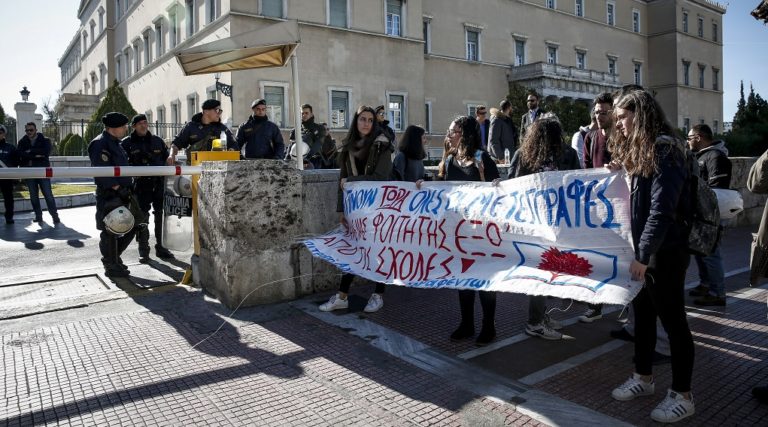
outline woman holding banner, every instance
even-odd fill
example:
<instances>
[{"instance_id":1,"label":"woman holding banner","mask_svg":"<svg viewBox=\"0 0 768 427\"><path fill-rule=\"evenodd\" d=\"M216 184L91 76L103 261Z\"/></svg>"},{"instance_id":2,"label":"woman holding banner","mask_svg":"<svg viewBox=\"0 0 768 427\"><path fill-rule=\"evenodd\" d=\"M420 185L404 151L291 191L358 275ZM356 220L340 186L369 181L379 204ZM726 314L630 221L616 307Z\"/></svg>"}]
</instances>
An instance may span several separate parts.
<instances>
[{"instance_id":1,"label":"woman holding banner","mask_svg":"<svg viewBox=\"0 0 768 427\"><path fill-rule=\"evenodd\" d=\"M690 218L690 174L686 162L685 142L679 139L654 97L644 90L631 90L621 95L614 103L615 132L608 144L614 159L608 167L613 170L624 168L631 179L631 227L635 256L630 266L630 274L634 280L644 280L644 285L633 301L635 312L635 371L630 378L612 392L613 399L624 401L653 394L655 390L652 367L656 336L656 320L657 314L669 337L672 371L672 384L664 399L651 413L651 419L660 422L676 422L692 415L695 411L691 391L691 381L694 358L694 346L685 311L684 296L684 282L689 259L687 248L689 228L677 218Z\"/></svg>"},{"instance_id":2,"label":"woman holding banner","mask_svg":"<svg viewBox=\"0 0 768 427\"><path fill-rule=\"evenodd\" d=\"M343 190L346 182L359 181L385 181L390 180L392 171L392 153L394 149L393 142L383 133L376 120L373 108L361 105L355 115L347 135L338 154L337 160L340 170L340 178L337 207L337 211L341 213L341 224L347 227L343 206ZM338 293L330 297L329 301L319 306L320 311L329 311L348 308L348 294L354 275L348 273L342 275ZM383 295L385 288L384 283L378 283L364 310L369 313L379 311L383 306Z\"/></svg>"},{"instance_id":3,"label":"woman holding banner","mask_svg":"<svg viewBox=\"0 0 768 427\"><path fill-rule=\"evenodd\" d=\"M514 152L510 167L508 177L510 179L541 172L552 171L581 169L577 152L571 147L563 142L563 132L559 121L556 116L547 112L531 124L519 149ZM550 318L546 312L546 296L533 295L529 297L529 318L525 330L526 334L549 340L557 340L562 339L562 334L555 329L563 328L560 323Z\"/></svg>"},{"instance_id":4,"label":"woman holding banner","mask_svg":"<svg viewBox=\"0 0 768 427\"><path fill-rule=\"evenodd\" d=\"M449 152L444 162L444 181L492 181L500 177L495 163L487 153L480 149L481 142L480 123L473 117L461 116L451 123L446 136L446 141L450 147ZM474 300L476 290L458 290L461 316L461 322L459 326L451 335L451 340L461 340L474 337ZM483 346L488 344L496 338L495 321L496 293L488 291L479 291L480 301L483 312L482 329L476 340L476 345Z\"/></svg>"}]
</instances>

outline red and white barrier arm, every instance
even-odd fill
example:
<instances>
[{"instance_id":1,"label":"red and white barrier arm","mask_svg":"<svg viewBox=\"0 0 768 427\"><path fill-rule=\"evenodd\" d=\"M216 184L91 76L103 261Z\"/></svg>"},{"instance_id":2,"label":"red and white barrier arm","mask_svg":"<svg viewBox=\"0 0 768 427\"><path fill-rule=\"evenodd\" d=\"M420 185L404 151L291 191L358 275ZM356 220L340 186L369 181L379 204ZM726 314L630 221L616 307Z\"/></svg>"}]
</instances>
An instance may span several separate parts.
<instances>
[{"instance_id":1,"label":"red and white barrier arm","mask_svg":"<svg viewBox=\"0 0 768 427\"><path fill-rule=\"evenodd\" d=\"M91 177L152 176L197 175L201 174L202 170L202 166L116 166L112 167L40 167L36 168L32 167L16 168L0 168L0 179L24 179L55 178L87 178Z\"/></svg>"}]
</instances>

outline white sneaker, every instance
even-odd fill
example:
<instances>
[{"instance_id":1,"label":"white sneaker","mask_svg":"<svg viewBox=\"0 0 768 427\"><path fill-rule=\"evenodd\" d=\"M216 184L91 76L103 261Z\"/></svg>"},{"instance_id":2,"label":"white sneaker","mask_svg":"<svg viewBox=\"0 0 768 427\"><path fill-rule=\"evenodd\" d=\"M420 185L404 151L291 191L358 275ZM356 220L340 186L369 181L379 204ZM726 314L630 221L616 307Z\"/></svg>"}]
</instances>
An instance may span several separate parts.
<instances>
[{"instance_id":1,"label":"white sneaker","mask_svg":"<svg viewBox=\"0 0 768 427\"><path fill-rule=\"evenodd\" d=\"M559 330L563 328L563 324L559 321L551 318L548 314L545 314L545 318L544 323L550 328L554 330Z\"/></svg>"},{"instance_id":2,"label":"white sneaker","mask_svg":"<svg viewBox=\"0 0 768 427\"><path fill-rule=\"evenodd\" d=\"M558 340L562 339L562 333L556 331L546 324L546 321L536 325L527 324L526 326L525 333L531 336L539 337L544 339L551 340Z\"/></svg>"},{"instance_id":3,"label":"white sneaker","mask_svg":"<svg viewBox=\"0 0 768 427\"><path fill-rule=\"evenodd\" d=\"M348 309L348 300L339 298L338 294L333 294L327 302L319 306L319 310L326 312L342 309Z\"/></svg>"},{"instance_id":4,"label":"white sneaker","mask_svg":"<svg viewBox=\"0 0 768 427\"><path fill-rule=\"evenodd\" d=\"M601 311L600 311L593 309L588 309L583 315L579 316L578 320L583 323L591 323L596 320L602 319L603 316Z\"/></svg>"},{"instance_id":5,"label":"white sneaker","mask_svg":"<svg viewBox=\"0 0 768 427\"><path fill-rule=\"evenodd\" d=\"M612 397L617 400L622 401L628 401L640 396L652 395L655 390L655 385L654 381L648 382L642 381L640 375L636 373L633 373L632 377L616 388L612 392Z\"/></svg>"},{"instance_id":6,"label":"white sneaker","mask_svg":"<svg viewBox=\"0 0 768 427\"><path fill-rule=\"evenodd\" d=\"M679 421L692 415L695 413L695 408L693 399L689 400L685 399L682 395L669 389L666 397L651 413L651 418L655 421L665 423L673 423Z\"/></svg>"},{"instance_id":7,"label":"white sneaker","mask_svg":"<svg viewBox=\"0 0 768 427\"><path fill-rule=\"evenodd\" d=\"M376 312L382 308L384 304L382 295L377 293L373 293L369 299L367 304L365 308L363 312L370 313Z\"/></svg>"}]
</instances>

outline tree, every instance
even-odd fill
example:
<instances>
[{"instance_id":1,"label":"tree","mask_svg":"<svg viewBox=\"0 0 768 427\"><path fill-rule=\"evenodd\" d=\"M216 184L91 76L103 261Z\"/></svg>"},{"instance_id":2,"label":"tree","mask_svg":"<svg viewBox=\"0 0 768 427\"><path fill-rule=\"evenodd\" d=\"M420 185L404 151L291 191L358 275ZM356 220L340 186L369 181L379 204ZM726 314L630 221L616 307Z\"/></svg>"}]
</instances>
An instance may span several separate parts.
<instances>
[{"instance_id":1,"label":"tree","mask_svg":"<svg viewBox=\"0 0 768 427\"><path fill-rule=\"evenodd\" d=\"M135 110L126 96L116 79L108 89L105 96L97 109L91 117L85 133L85 140L90 141L104 129L100 119L108 112L119 112L130 118L137 114Z\"/></svg>"},{"instance_id":2,"label":"tree","mask_svg":"<svg viewBox=\"0 0 768 427\"><path fill-rule=\"evenodd\" d=\"M49 96L41 101L41 108L45 117L45 121L53 123L57 122L59 119L59 113L55 110L59 100L58 96L55 101L52 101L51 97Z\"/></svg>"},{"instance_id":3,"label":"tree","mask_svg":"<svg viewBox=\"0 0 768 427\"><path fill-rule=\"evenodd\" d=\"M1 104L0 105L0 124L4 124L6 119L5 111L4 110Z\"/></svg>"},{"instance_id":4,"label":"tree","mask_svg":"<svg viewBox=\"0 0 768 427\"><path fill-rule=\"evenodd\" d=\"M745 98L742 80L740 98L737 104L737 111L733 119L733 129L726 137L730 156L758 156L768 149L768 102L755 92L753 87L750 83L750 94Z\"/></svg>"}]
</instances>

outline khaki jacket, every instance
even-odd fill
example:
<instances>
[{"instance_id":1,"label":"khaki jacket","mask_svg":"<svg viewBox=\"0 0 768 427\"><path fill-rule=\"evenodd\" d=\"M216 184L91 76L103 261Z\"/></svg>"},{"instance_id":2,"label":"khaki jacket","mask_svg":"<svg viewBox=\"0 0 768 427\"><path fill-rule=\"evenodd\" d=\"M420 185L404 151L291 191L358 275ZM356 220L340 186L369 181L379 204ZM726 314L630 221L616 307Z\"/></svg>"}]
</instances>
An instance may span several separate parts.
<instances>
[{"instance_id":1,"label":"khaki jacket","mask_svg":"<svg viewBox=\"0 0 768 427\"><path fill-rule=\"evenodd\" d=\"M761 277L768 277L768 203L764 208L762 217L757 235L752 244L752 248L750 263L750 281L752 285L757 285L757 280ZM747 188L752 192L758 194L764 194L768 193L768 151L766 151L751 168L747 182Z\"/></svg>"}]
</instances>

